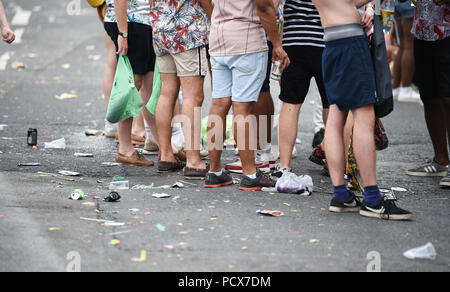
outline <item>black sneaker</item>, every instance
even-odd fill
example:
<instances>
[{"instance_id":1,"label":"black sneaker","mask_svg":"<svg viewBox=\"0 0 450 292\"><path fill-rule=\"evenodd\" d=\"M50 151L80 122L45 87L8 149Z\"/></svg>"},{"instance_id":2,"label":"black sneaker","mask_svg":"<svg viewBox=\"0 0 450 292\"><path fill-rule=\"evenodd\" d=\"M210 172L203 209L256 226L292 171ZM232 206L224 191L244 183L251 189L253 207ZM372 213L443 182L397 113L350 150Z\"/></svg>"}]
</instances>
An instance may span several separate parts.
<instances>
[{"instance_id":1,"label":"black sneaker","mask_svg":"<svg viewBox=\"0 0 450 292\"><path fill-rule=\"evenodd\" d=\"M362 204L359 198L355 196L352 192L348 192L351 194L351 198L347 201L343 201L335 197L334 196L332 200L329 209L330 212L341 213L353 213L360 212L360 207L361 209Z\"/></svg>"},{"instance_id":2,"label":"black sneaker","mask_svg":"<svg viewBox=\"0 0 450 292\"><path fill-rule=\"evenodd\" d=\"M325 177L330 177L330 174L328 166L325 160L325 165L324 165L322 170L321 175Z\"/></svg>"},{"instance_id":3,"label":"black sneaker","mask_svg":"<svg viewBox=\"0 0 450 292\"><path fill-rule=\"evenodd\" d=\"M326 156L324 151L321 145L318 145L314 150L310 157L309 158L310 161L320 166L325 166L326 162Z\"/></svg>"},{"instance_id":4,"label":"black sneaker","mask_svg":"<svg viewBox=\"0 0 450 292\"><path fill-rule=\"evenodd\" d=\"M251 179L245 175L243 175L239 189L245 191L259 191L267 187L267 188L271 188L275 187L275 182L266 175L262 173L258 168L257 171L256 175L257 175L256 179Z\"/></svg>"},{"instance_id":5,"label":"black sneaker","mask_svg":"<svg viewBox=\"0 0 450 292\"><path fill-rule=\"evenodd\" d=\"M390 195L382 197L377 205L373 206L370 206L363 202L361 207L360 214L362 216L387 220L411 220L412 214L408 211L402 209L396 206L395 201L397 200L391 193Z\"/></svg>"},{"instance_id":6,"label":"black sneaker","mask_svg":"<svg viewBox=\"0 0 450 292\"><path fill-rule=\"evenodd\" d=\"M315 134L313 139L312 146L313 150L315 148L323 142L325 133L325 129L322 128L321 130L316 133Z\"/></svg>"},{"instance_id":7,"label":"black sneaker","mask_svg":"<svg viewBox=\"0 0 450 292\"><path fill-rule=\"evenodd\" d=\"M207 172L205 179L205 188L217 188L225 186L232 185L233 183L233 179L230 174L226 172L223 170L221 176L218 176L212 173Z\"/></svg>"}]
</instances>

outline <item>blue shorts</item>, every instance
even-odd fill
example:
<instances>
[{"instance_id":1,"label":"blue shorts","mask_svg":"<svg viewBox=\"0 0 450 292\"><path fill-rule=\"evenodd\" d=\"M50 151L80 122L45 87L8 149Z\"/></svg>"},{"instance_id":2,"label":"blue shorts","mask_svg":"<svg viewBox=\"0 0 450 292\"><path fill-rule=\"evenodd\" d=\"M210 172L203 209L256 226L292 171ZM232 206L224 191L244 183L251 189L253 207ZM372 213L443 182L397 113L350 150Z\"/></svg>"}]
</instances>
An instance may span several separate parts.
<instances>
[{"instance_id":1,"label":"blue shorts","mask_svg":"<svg viewBox=\"0 0 450 292\"><path fill-rule=\"evenodd\" d=\"M407 19L413 19L415 14L415 7L411 5L410 1L407 1L402 3L397 1L395 8L395 13L394 18L397 19L402 19L400 18Z\"/></svg>"},{"instance_id":2,"label":"blue shorts","mask_svg":"<svg viewBox=\"0 0 450 292\"><path fill-rule=\"evenodd\" d=\"M325 87L330 105L337 105L341 111L347 111L376 103L376 92L374 68L371 54L369 48L367 36L358 36L326 42L326 47L323 54L322 65Z\"/></svg>"},{"instance_id":3,"label":"blue shorts","mask_svg":"<svg viewBox=\"0 0 450 292\"><path fill-rule=\"evenodd\" d=\"M223 98L232 97L232 102L257 102L265 79L267 74L268 58L268 51L243 55L219 57L212 56L211 60L213 79L213 98Z\"/></svg>"}]
</instances>

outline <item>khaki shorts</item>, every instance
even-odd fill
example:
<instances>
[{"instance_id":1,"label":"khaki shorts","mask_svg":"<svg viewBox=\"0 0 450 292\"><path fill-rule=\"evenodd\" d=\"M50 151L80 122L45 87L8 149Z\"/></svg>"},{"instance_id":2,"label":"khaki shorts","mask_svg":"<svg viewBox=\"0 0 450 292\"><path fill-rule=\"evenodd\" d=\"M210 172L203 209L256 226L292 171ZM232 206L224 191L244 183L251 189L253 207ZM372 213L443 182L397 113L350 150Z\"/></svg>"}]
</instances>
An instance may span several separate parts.
<instances>
[{"instance_id":1,"label":"khaki shorts","mask_svg":"<svg viewBox=\"0 0 450 292\"><path fill-rule=\"evenodd\" d=\"M165 74L177 74L178 77L183 77L206 76L209 69L206 51L205 47L198 48L192 49L188 51L173 55L169 54L162 56L158 57L158 64L160 73Z\"/></svg>"}]
</instances>

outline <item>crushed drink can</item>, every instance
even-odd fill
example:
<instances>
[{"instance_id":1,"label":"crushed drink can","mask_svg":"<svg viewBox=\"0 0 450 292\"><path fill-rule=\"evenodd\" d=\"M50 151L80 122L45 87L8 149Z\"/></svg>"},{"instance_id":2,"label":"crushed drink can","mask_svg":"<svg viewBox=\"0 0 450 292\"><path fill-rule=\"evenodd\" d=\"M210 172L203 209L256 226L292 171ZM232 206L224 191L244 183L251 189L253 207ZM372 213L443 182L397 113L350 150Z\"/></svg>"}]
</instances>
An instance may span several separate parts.
<instances>
[{"instance_id":1,"label":"crushed drink can","mask_svg":"<svg viewBox=\"0 0 450 292\"><path fill-rule=\"evenodd\" d=\"M280 61L276 61L276 62L272 64L271 75L271 79L278 81L280 81L282 76L281 63Z\"/></svg>"},{"instance_id":2,"label":"crushed drink can","mask_svg":"<svg viewBox=\"0 0 450 292\"><path fill-rule=\"evenodd\" d=\"M118 192L111 192L108 196L103 199L106 202L118 202L121 198L121 197Z\"/></svg>"},{"instance_id":3,"label":"crushed drink can","mask_svg":"<svg viewBox=\"0 0 450 292\"><path fill-rule=\"evenodd\" d=\"M70 200L71 199L75 201L82 200L84 197L84 192L82 190L78 189L76 190L74 190L70 196Z\"/></svg>"},{"instance_id":4,"label":"crushed drink can","mask_svg":"<svg viewBox=\"0 0 450 292\"><path fill-rule=\"evenodd\" d=\"M38 137L37 129L33 129L31 127L28 131L27 138L27 144L30 146L36 146L37 144L37 135Z\"/></svg>"}]
</instances>

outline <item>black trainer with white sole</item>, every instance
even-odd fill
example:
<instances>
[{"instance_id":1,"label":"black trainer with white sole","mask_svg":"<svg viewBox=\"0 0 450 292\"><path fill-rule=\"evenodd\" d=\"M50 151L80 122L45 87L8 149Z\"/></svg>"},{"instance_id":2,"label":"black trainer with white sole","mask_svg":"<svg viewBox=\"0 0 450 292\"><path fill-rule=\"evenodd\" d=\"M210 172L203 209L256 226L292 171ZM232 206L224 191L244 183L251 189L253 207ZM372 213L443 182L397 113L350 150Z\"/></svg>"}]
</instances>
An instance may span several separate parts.
<instances>
[{"instance_id":1,"label":"black trainer with white sole","mask_svg":"<svg viewBox=\"0 0 450 292\"><path fill-rule=\"evenodd\" d=\"M355 196L352 192L351 192L350 191L351 197L348 201L343 201L335 197L334 196L332 200L329 209L330 212L341 213L355 213L359 212L362 204L359 198Z\"/></svg>"},{"instance_id":2,"label":"black trainer with white sole","mask_svg":"<svg viewBox=\"0 0 450 292\"><path fill-rule=\"evenodd\" d=\"M412 219L412 215L410 212L397 207L395 203L396 199L391 196L383 196L379 201L378 205L371 206L363 202L360 211L360 215L366 217L382 219L387 220L391 220L404 221Z\"/></svg>"}]
</instances>

